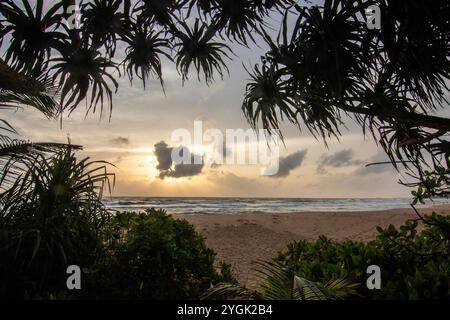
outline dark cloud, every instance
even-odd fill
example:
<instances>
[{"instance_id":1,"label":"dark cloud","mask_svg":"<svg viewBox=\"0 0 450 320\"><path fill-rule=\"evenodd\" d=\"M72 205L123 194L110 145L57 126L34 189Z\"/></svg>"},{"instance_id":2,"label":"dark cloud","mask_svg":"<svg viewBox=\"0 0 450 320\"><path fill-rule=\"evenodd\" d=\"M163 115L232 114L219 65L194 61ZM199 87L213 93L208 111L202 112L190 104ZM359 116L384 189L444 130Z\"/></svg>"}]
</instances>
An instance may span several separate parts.
<instances>
[{"instance_id":1,"label":"dark cloud","mask_svg":"<svg viewBox=\"0 0 450 320\"><path fill-rule=\"evenodd\" d=\"M172 148L167 145L164 141L162 141L154 145L154 152L156 156L158 164L156 168L156 169L160 171L164 171L169 170L172 166L172 161L171 156Z\"/></svg>"},{"instance_id":2,"label":"dark cloud","mask_svg":"<svg viewBox=\"0 0 450 320\"><path fill-rule=\"evenodd\" d=\"M291 154L285 157L280 157L279 162L279 168L277 174L273 175L268 175L268 177L275 178L280 178L287 177L290 173L293 170L301 166L302 163L307 153L307 149L304 149Z\"/></svg>"},{"instance_id":3,"label":"dark cloud","mask_svg":"<svg viewBox=\"0 0 450 320\"><path fill-rule=\"evenodd\" d=\"M395 174L397 172L391 163L384 151L380 151L376 154L370 158L366 161L366 165L359 168L355 171L356 175L362 176L374 174L389 173Z\"/></svg>"},{"instance_id":4,"label":"dark cloud","mask_svg":"<svg viewBox=\"0 0 450 320\"><path fill-rule=\"evenodd\" d=\"M336 152L330 155L324 155L319 161L317 169L317 173L322 174L327 174L326 167L332 167L337 168L350 166L359 165L363 163L361 160L353 159L354 155L352 149L347 149Z\"/></svg>"},{"instance_id":5,"label":"dark cloud","mask_svg":"<svg viewBox=\"0 0 450 320\"><path fill-rule=\"evenodd\" d=\"M121 146L125 145L129 145L130 144L130 140L129 138L121 137L120 136L110 140L111 143L115 145Z\"/></svg>"},{"instance_id":6,"label":"dark cloud","mask_svg":"<svg viewBox=\"0 0 450 320\"><path fill-rule=\"evenodd\" d=\"M163 179L166 177L180 178L183 177L189 177L197 175L201 173L204 166L203 159L201 156L191 153L189 149L185 146L175 147L177 148L170 147L163 141L162 141L154 145L154 150L157 160L158 164L156 168L159 170L159 178ZM190 163L174 163L172 156L172 152L177 155L190 159Z\"/></svg>"}]
</instances>

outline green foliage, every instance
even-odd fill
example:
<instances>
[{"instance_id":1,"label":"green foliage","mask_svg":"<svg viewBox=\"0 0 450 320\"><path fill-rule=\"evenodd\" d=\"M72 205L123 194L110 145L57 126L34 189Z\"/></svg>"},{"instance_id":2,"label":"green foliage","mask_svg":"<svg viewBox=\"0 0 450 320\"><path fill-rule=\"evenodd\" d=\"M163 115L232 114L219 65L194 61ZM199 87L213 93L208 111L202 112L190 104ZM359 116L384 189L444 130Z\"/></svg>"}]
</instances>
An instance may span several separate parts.
<instances>
[{"instance_id":1,"label":"green foliage","mask_svg":"<svg viewBox=\"0 0 450 320\"><path fill-rule=\"evenodd\" d=\"M322 283L338 278L349 278L358 283L362 284L358 289L359 294L367 298L376 299L448 299L450 295L450 217L433 214L422 219L426 228L419 234L417 230L418 224L416 220L409 221L398 229L391 225L385 229L378 228L378 234L376 239L368 243L349 241L338 243L322 236L316 241L300 241L290 244L286 250L280 254L276 260L287 268L308 279ZM368 276L365 271L369 265L377 265L381 268L382 290L368 290L364 285Z\"/></svg>"},{"instance_id":2,"label":"green foliage","mask_svg":"<svg viewBox=\"0 0 450 320\"><path fill-rule=\"evenodd\" d=\"M385 150L394 166L401 163L416 182L402 182L414 188L414 204L432 196L448 194L450 145L447 140L450 129L450 119L431 114L438 108L447 106L449 68L447 0L426 1L386 0L368 1L324 0L321 6L301 5L298 1L191 0L139 1L133 8L128 0L122 8L119 1L96 0L81 7L81 29L64 28L64 20L68 18L67 1L58 1L44 11L44 1L5 0L0 3L0 43L8 43L4 60L0 60L0 108L15 108L23 104L35 107L49 117L56 117L64 107L74 110L84 99L91 111L105 104L112 108L113 92L118 90L119 67L116 61L116 48L126 49L122 65L131 81L135 74L144 82L153 75L163 84L162 57L174 61L184 81L193 65L199 78L203 75L207 84L228 70L225 61L231 49L221 40L245 44L258 34L269 47L261 66L254 66L244 97L243 110L251 125L277 129L284 118L298 126L302 122L315 135L322 137L339 136L345 115L353 117L365 132L369 130ZM0 296L64 297L61 287L63 266L73 260L88 267L86 275L98 278L98 291L117 297L157 298L194 297L215 281L233 281L229 266L223 264L221 276L212 269L214 254L189 224L175 220L158 211L118 214L103 228L108 216L100 201L103 185L109 181L103 166L92 169L87 159L78 162L70 151L48 159L47 154L61 149L61 145L31 145L0 134L0 168L2 172L0 202ZM416 222L410 222L398 230L392 227L380 231L376 240L366 244L349 241L339 244L324 237L312 243L301 241L293 244L278 258L286 269L267 268L265 295L274 297L288 287L293 292L307 287L315 295L328 285L336 289L345 283L328 280L352 277L358 282L364 282L366 266L378 264L383 270L383 291L370 291L360 288L362 295L375 298L449 298L449 218L434 215L422 219L427 229L418 235ZM380 30L369 30L364 18L366 7L372 4L378 4L383 11ZM278 38L274 41L269 34L266 21L274 10L286 11ZM200 18L190 25L186 23L195 7ZM0 119L2 130L15 133L10 125ZM288 15L294 18L293 30L289 32ZM159 26L162 31L150 32Z\"/></svg>"},{"instance_id":3,"label":"green foliage","mask_svg":"<svg viewBox=\"0 0 450 320\"><path fill-rule=\"evenodd\" d=\"M413 198L413 205L419 203L424 204L426 199L438 196L443 196L447 195L450 191L450 169L444 167L440 165L435 165L434 170L425 170L422 174L420 178L416 178L414 182L404 183L407 187L417 188L411 192ZM447 156L447 161L450 161Z\"/></svg>"},{"instance_id":4,"label":"green foliage","mask_svg":"<svg viewBox=\"0 0 450 320\"><path fill-rule=\"evenodd\" d=\"M329 281L323 284L313 282L297 275L295 271L282 263L277 261L258 261L255 269L260 279L262 292L254 291L250 290L243 286L236 283L221 283L212 287L202 295L202 299L223 299L236 298L248 300L327 300L339 300L356 294L355 288L357 284L342 278Z\"/></svg>"},{"instance_id":5,"label":"green foliage","mask_svg":"<svg viewBox=\"0 0 450 320\"><path fill-rule=\"evenodd\" d=\"M39 156L25 163L25 174L18 177L11 188L0 194L0 298L35 298L65 289L66 267L71 264L90 266L104 253L100 235L102 227L109 215L100 200L103 187L108 182L110 176L103 165L85 159L78 161L70 148L50 158Z\"/></svg>"},{"instance_id":6,"label":"green foliage","mask_svg":"<svg viewBox=\"0 0 450 320\"><path fill-rule=\"evenodd\" d=\"M260 300L263 298L259 292L250 290L244 286L237 283L232 283L222 282L224 283L219 283L206 291L202 294L201 299L204 300L226 300L232 298L238 298L242 300Z\"/></svg>"},{"instance_id":7,"label":"green foliage","mask_svg":"<svg viewBox=\"0 0 450 320\"><path fill-rule=\"evenodd\" d=\"M284 265L277 260L272 262L258 262L256 270L262 279L261 286L263 290L263 297L268 300L339 300L354 294L354 288L358 285L349 280L342 278L338 278L326 282L322 284L318 282L317 283L300 276L299 272Z\"/></svg>"},{"instance_id":8,"label":"green foliage","mask_svg":"<svg viewBox=\"0 0 450 320\"><path fill-rule=\"evenodd\" d=\"M93 295L97 297L136 299L195 299L213 283L224 281L233 281L228 265L222 265L223 276L215 271L214 264L215 253L205 245L204 239L187 221L175 219L168 215L162 210L149 210L139 213L121 212L114 215L106 229L107 250L111 253L97 272L93 274L93 279L99 279L99 282L87 280L87 284L94 291Z\"/></svg>"},{"instance_id":9,"label":"green foliage","mask_svg":"<svg viewBox=\"0 0 450 320\"><path fill-rule=\"evenodd\" d=\"M222 261L221 263L220 261L219 276L216 280L219 281L233 284L237 284L238 283L232 270L232 266L226 262L224 261Z\"/></svg>"},{"instance_id":10,"label":"green foliage","mask_svg":"<svg viewBox=\"0 0 450 320\"><path fill-rule=\"evenodd\" d=\"M111 190L110 180L114 177L106 171L107 162L90 162L89 158L77 160L70 146L55 155L47 156L40 154L23 158L20 164L24 173L11 181L12 185L0 194L0 298L51 299L98 298L152 298L157 299L196 298L212 284L224 281L235 282L229 265L221 263L221 272L216 272L214 266L215 253L206 247L204 240L187 221L171 218L164 211L154 210L138 213L124 212L111 215L102 204L101 199L105 187ZM75 293L66 291L67 267L72 264L80 266L83 270L81 291Z\"/></svg>"}]
</instances>

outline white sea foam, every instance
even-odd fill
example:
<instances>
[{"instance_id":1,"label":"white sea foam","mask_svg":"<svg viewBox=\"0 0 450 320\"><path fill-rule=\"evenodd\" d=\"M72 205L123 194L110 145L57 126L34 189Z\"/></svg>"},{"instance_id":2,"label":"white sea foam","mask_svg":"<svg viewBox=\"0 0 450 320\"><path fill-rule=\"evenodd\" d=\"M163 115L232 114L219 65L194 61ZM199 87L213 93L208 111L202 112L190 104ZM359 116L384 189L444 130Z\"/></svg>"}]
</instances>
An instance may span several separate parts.
<instances>
[{"instance_id":1,"label":"white sea foam","mask_svg":"<svg viewBox=\"0 0 450 320\"><path fill-rule=\"evenodd\" d=\"M231 214L264 212L273 213L283 213L307 211L308 212L335 212L358 211L372 211L389 209L394 208L405 208L410 207L411 198L197 198L129 197L114 197L112 198L106 198L104 202L107 208L112 210L141 211L150 208L159 208L164 209L170 214ZM436 199L432 202L428 202L427 205L450 203L450 199Z\"/></svg>"}]
</instances>

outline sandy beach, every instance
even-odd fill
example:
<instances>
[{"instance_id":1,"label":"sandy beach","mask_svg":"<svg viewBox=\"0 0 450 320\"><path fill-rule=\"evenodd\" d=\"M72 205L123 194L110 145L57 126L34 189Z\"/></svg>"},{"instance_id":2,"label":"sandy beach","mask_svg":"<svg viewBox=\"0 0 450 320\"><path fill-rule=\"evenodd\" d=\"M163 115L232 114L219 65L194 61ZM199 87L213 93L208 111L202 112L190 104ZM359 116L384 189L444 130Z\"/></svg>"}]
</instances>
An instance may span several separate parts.
<instances>
[{"instance_id":1,"label":"sandy beach","mask_svg":"<svg viewBox=\"0 0 450 320\"><path fill-rule=\"evenodd\" d=\"M239 282L255 289L256 279L252 268L252 262L259 259L267 260L273 257L289 243L295 240L308 239L314 239L323 234L338 241L349 239L361 241L369 241L375 237L377 226L386 227L391 224L398 227L411 218L416 220L417 216L412 209L393 209L389 210L364 212L306 212L269 214L265 213L226 215L176 215L177 218L184 219L193 224L200 233L204 235L208 246L216 251L218 261L222 260L231 264ZM444 214L450 214L450 205L442 205L418 210L422 214L428 214L434 211Z\"/></svg>"}]
</instances>

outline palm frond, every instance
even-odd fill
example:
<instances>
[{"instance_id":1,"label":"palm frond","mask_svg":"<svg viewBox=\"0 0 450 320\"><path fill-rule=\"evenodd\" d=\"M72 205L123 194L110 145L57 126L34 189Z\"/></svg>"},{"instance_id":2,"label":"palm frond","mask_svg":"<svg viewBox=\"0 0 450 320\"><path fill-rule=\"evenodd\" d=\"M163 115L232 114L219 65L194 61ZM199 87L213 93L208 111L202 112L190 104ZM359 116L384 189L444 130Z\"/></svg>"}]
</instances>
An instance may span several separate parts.
<instances>
[{"instance_id":1,"label":"palm frond","mask_svg":"<svg viewBox=\"0 0 450 320\"><path fill-rule=\"evenodd\" d=\"M133 11L139 15L138 23L142 23L150 25L156 22L158 24L165 27L169 27L173 26L173 19L176 12L182 8L182 3L178 0L142 0L137 3Z\"/></svg>"},{"instance_id":2,"label":"palm frond","mask_svg":"<svg viewBox=\"0 0 450 320\"><path fill-rule=\"evenodd\" d=\"M203 73L206 83L211 83L214 79L214 71L217 71L223 80L224 71L229 72L223 58L231 59L228 54L233 52L226 44L215 42L213 39L215 32L214 28L211 26L208 27L206 23L200 23L200 19L196 19L195 25L191 29L186 22L178 21L185 32L181 32L177 31L175 34L178 41L175 45L175 48L178 48L176 55L176 65L183 78L183 81L188 79L189 70L192 64L193 64L197 72L198 79L200 80L200 74Z\"/></svg>"},{"instance_id":3,"label":"palm frond","mask_svg":"<svg viewBox=\"0 0 450 320\"><path fill-rule=\"evenodd\" d=\"M336 300L343 299L357 295L356 289L359 285L347 279L337 279L331 280L324 285L308 280L297 275L291 270L279 262L273 261L257 261L255 269L260 280L261 292L250 290L238 284L222 283L214 286L205 292L201 299L231 299L236 298L254 300L252 299L277 300Z\"/></svg>"},{"instance_id":4,"label":"palm frond","mask_svg":"<svg viewBox=\"0 0 450 320\"><path fill-rule=\"evenodd\" d=\"M355 290L358 286L358 284L354 283L347 279L337 279L329 281L325 285L321 285L298 276L295 276L294 281L300 300L340 300L350 296L356 296L356 290Z\"/></svg>"},{"instance_id":5,"label":"palm frond","mask_svg":"<svg viewBox=\"0 0 450 320\"><path fill-rule=\"evenodd\" d=\"M348 279L335 279L330 281L323 285L306 279L297 275L287 267L278 262L269 262L264 261L258 262L256 270L260 275L263 281L261 286L264 292L264 298L270 300L332 300L343 299L355 295L358 284L354 283Z\"/></svg>"},{"instance_id":6,"label":"palm frond","mask_svg":"<svg viewBox=\"0 0 450 320\"><path fill-rule=\"evenodd\" d=\"M294 123L296 122L297 110L297 105L295 97L288 94L289 89L288 84L282 77L282 73L278 72L273 66L264 65L260 68L257 64L254 68L250 81L246 86L242 108L243 112L251 126L255 128L261 123L263 128L279 130L279 120L285 118Z\"/></svg>"},{"instance_id":7,"label":"palm frond","mask_svg":"<svg viewBox=\"0 0 450 320\"><path fill-rule=\"evenodd\" d=\"M255 270L259 278L261 279L261 287L263 291L264 298L267 300L296 300L300 298L294 284L295 273L278 263L269 261L257 261Z\"/></svg>"},{"instance_id":8,"label":"palm frond","mask_svg":"<svg viewBox=\"0 0 450 320\"><path fill-rule=\"evenodd\" d=\"M212 287L205 292L201 297L202 300L220 300L232 298L246 299L251 300L256 300L261 299L261 295L257 291L253 291L246 288L237 284L225 283L221 283Z\"/></svg>"},{"instance_id":9,"label":"palm frond","mask_svg":"<svg viewBox=\"0 0 450 320\"><path fill-rule=\"evenodd\" d=\"M44 0L37 0L34 11L27 0L22 0L22 6L11 0L5 0L0 7L0 13L5 19L5 26L1 32L0 37L3 39L5 35L10 34L11 39L5 55L5 59L14 69L29 72L37 71L41 72L46 69L49 60L51 49L58 47L58 43L65 39L67 35L55 29L61 24L62 17L60 10L63 5L63 1L58 1L44 13Z\"/></svg>"},{"instance_id":10,"label":"palm frond","mask_svg":"<svg viewBox=\"0 0 450 320\"><path fill-rule=\"evenodd\" d=\"M27 163L35 161L36 157L41 156L48 157L57 153L67 149L74 150L80 150L83 148L78 145L65 144L59 143L33 143L29 141L13 139L8 136L0 134L0 193L10 189L14 185L16 181L27 169Z\"/></svg>"},{"instance_id":11,"label":"palm frond","mask_svg":"<svg viewBox=\"0 0 450 320\"><path fill-rule=\"evenodd\" d=\"M114 56L115 51L118 38L117 36L122 30L122 22L123 14L119 11L122 1L120 0L95 0L92 2L87 3L82 6L82 15L81 22L82 30L84 33L85 41L90 40L94 46L102 46L105 48L108 55Z\"/></svg>"},{"instance_id":12,"label":"palm frond","mask_svg":"<svg viewBox=\"0 0 450 320\"><path fill-rule=\"evenodd\" d=\"M23 108L24 106L33 107L41 112L49 118L56 118L60 114L61 110L60 104L51 96L45 93L36 96L32 96L21 94L14 92L10 91L0 90L0 109L14 109Z\"/></svg>"},{"instance_id":13,"label":"palm frond","mask_svg":"<svg viewBox=\"0 0 450 320\"><path fill-rule=\"evenodd\" d=\"M35 108L41 112L49 118L55 118L61 113L61 107L57 101L58 97L58 91L49 78L44 74L30 76L26 73L17 71L11 67L0 58L0 109L15 109L26 106L30 106Z\"/></svg>"},{"instance_id":14,"label":"palm frond","mask_svg":"<svg viewBox=\"0 0 450 320\"><path fill-rule=\"evenodd\" d=\"M25 170L14 182L12 187L0 194L0 219L2 227L0 253L2 260L7 262L10 268L12 277L24 274L30 275L27 279L14 279L23 283L23 289L32 295L39 291L44 282L47 287L60 288L61 277L69 262L76 261L81 265L91 265L101 251L101 229L108 219L108 213L101 201L102 191L112 176L104 171L105 163L96 163L86 158L78 162L71 148L67 148L50 157L40 154L36 155L28 161L24 161Z\"/></svg>"},{"instance_id":15,"label":"palm frond","mask_svg":"<svg viewBox=\"0 0 450 320\"><path fill-rule=\"evenodd\" d=\"M159 80L164 89L164 84L162 76L162 72L161 57L164 56L171 61L170 55L165 50L169 49L169 41L162 36L162 31L154 31L152 26L132 24L131 29L132 31L124 36L123 39L128 45L125 51L126 55L123 64L131 82L135 73L141 80L146 88L146 81L150 75L155 75Z\"/></svg>"},{"instance_id":16,"label":"palm frond","mask_svg":"<svg viewBox=\"0 0 450 320\"><path fill-rule=\"evenodd\" d=\"M248 43L247 38L251 39L254 43L254 39L252 33L259 28L259 25L263 24L263 15L267 14L266 10L260 10L265 8L256 1L226 0L215 0L212 9L214 13L212 20L215 29L222 31L227 37L245 45Z\"/></svg>"},{"instance_id":17,"label":"palm frond","mask_svg":"<svg viewBox=\"0 0 450 320\"><path fill-rule=\"evenodd\" d=\"M110 86L114 86L114 92L118 91L118 83L112 73L116 70L120 76L120 71L116 63L102 56L98 48L78 45L76 39L73 39L72 43L63 49L61 57L57 57L52 59L53 64L50 70L54 71L53 80L57 79L60 85L61 97L61 104L64 108L68 108L72 112L82 100L87 99L88 108L87 112L91 111L95 112L99 103L103 113L104 104L108 105L111 113L113 107L112 100L113 91Z\"/></svg>"}]
</instances>

